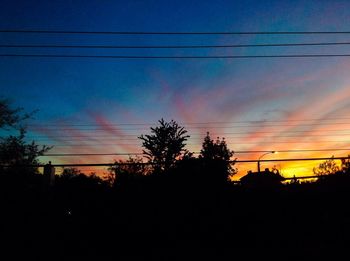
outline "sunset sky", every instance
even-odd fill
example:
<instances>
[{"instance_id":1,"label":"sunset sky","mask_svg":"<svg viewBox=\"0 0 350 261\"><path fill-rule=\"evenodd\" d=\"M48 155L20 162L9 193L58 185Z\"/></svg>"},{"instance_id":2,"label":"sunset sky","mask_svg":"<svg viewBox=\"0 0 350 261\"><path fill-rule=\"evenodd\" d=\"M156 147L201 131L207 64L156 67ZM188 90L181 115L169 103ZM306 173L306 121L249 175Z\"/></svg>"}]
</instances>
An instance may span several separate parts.
<instances>
[{"instance_id":1,"label":"sunset sky","mask_svg":"<svg viewBox=\"0 0 350 261\"><path fill-rule=\"evenodd\" d=\"M264 152L248 153L238 153L245 151L283 151L277 154L266 155L263 159L346 156L350 151L350 57L227 59L134 59L25 57L0 57L0 96L11 99L14 105L22 107L27 111L39 110L29 124L28 138L41 144L54 145L50 153L140 153L142 148L137 136L148 133L150 126L155 126L159 119L174 120L185 126L191 136L187 147L190 151L199 152L204 135L209 131L213 139L225 137L230 149L238 152L233 157L241 160L259 158ZM243 32L350 31L350 1L102 1L26 1L2 0L0 11L0 30L107 31L142 32ZM167 45L216 45L302 43L350 43L350 34L226 35L113 35L9 33L1 32L0 45L130 45L134 46ZM0 47L0 54L106 55L161 56L283 55L304 54L350 54L350 44L324 46L301 46L188 49L100 49L52 48L18 48ZM66 163L110 163L118 156L101 156L69 157L42 157L41 162ZM275 164L285 176L312 174L312 168L319 162L279 162ZM249 169L256 170L256 164L237 165L242 176ZM285 150L323 150L327 149L345 149L333 151L283 152ZM262 163L262 168L272 167L275 163Z\"/></svg>"}]
</instances>

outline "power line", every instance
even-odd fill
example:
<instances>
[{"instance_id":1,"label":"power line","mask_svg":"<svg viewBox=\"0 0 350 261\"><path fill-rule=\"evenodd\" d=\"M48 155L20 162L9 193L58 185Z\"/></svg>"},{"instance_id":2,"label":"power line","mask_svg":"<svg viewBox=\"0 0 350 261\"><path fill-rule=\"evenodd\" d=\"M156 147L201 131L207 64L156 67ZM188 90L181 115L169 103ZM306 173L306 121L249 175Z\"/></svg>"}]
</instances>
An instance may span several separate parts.
<instances>
[{"instance_id":1,"label":"power line","mask_svg":"<svg viewBox=\"0 0 350 261\"><path fill-rule=\"evenodd\" d=\"M137 137L133 138L126 138L121 139L118 137L113 138L111 137L103 138L99 138L91 137L90 140L84 139L79 139L79 137L76 138L78 139L60 139L59 137L53 138L47 137L45 138L38 138L34 139L37 141L41 141L57 139L61 142L70 142L74 141L89 142L110 141L125 140L132 141L139 140ZM316 135L318 134L308 135L303 135L302 138L324 137L336 137L341 136L339 137L346 136L350 136L350 132L345 134L335 134L331 135L327 134L322 134ZM269 136L264 136L264 138L275 138L273 139L279 138L283 138L294 137L299 138L302 136L298 135L288 135L278 134L278 136L271 135ZM226 140L232 138L243 138L247 136L245 135L237 135L233 136L226 136L224 137ZM188 139L195 140L203 140L203 137L193 137L192 136Z\"/></svg>"},{"instance_id":2,"label":"power line","mask_svg":"<svg viewBox=\"0 0 350 261\"><path fill-rule=\"evenodd\" d=\"M253 144L262 144L266 143L273 144L290 144L311 143L320 142L325 143L339 143L337 142L346 143L350 143L350 140L345 140L347 141L341 140L332 140L312 141L309 140L305 141L277 141L273 140L275 141L266 141L246 142L239 142L225 143L228 145L232 145ZM64 144L66 145L58 144L46 144L47 146L62 147L88 147L117 146L123 146L140 145L140 143L117 143L113 144L109 143L101 143L99 144ZM197 145L199 144L190 143L185 144L188 145Z\"/></svg>"},{"instance_id":3,"label":"power line","mask_svg":"<svg viewBox=\"0 0 350 261\"><path fill-rule=\"evenodd\" d=\"M232 129L240 127L244 128L271 127L297 127L318 126L322 126L327 124L314 124L310 125L274 125L252 126L214 126L198 127L194 126L188 127L185 126L185 128L192 129L190 128L197 129L215 128L222 129ZM102 128L62 128L56 127L58 128L46 128L43 130L52 131L102 131L111 132ZM249 134L249 132L216 132L210 131L209 134L211 136L216 136L213 134L220 134L218 135L227 134ZM118 129L123 131L130 130L149 130L146 128L126 128ZM137 133L132 134L120 134L116 136L131 136L135 137L140 135ZM275 131L264 131L258 132L252 131L252 133L274 133L282 130L277 130ZM61 137L81 137L78 135L54 135ZM190 135L199 136L207 135L207 131L204 130L204 132L200 134L195 133ZM332 131L332 130L313 130L309 131L305 130L305 131L300 130L299 132ZM96 135L96 137L106 137L113 136L116 134L111 134L107 135ZM333 131L349 131L349 129L334 129ZM30 135L30 137L41 137L44 135ZM350 125L350 123L341 123L341 125ZM37 129L29 129L33 132L37 132ZM284 132L297 132L299 131L286 131ZM53 136L51 133L47 135ZM339 124L334 124L337 125Z\"/></svg>"},{"instance_id":4,"label":"power line","mask_svg":"<svg viewBox=\"0 0 350 261\"><path fill-rule=\"evenodd\" d=\"M184 127L191 128L219 127L225 128L229 124L234 124L249 123L252 125L241 125L243 127L250 127L255 125L272 126L293 126L326 125L343 125L350 124L350 122L333 122L331 121L323 122L298 124L299 122L303 122L308 120L301 121L290 121L286 120L284 121L247 121L225 122L220 122L214 123L216 122L200 123L178 123ZM65 128L70 130L74 127L99 127L102 125L96 124L39 124L28 124L27 127L44 128L55 128L53 129L61 128L59 129ZM149 127L152 127L152 124L141 123L137 124L138 123L130 124L114 124L112 123L107 126L119 127L117 126L147 126L141 128L144 129ZM293 124L280 124L276 125L272 124L265 124L268 123L277 123L279 122L297 122L298 123ZM227 125L225 126L216 126L218 125ZM240 125L238 125L232 127L236 127ZM350 120L348 117L347 120ZM201 126L194 126L199 125ZM140 127L137 128L140 129Z\"/></svg>"},{"instance_id":5,"label":"power line","mask_svg":"<svg viewBox=\"0 0 350 261\"><path fill-rule=\"evenodd\" d=\"M40 157L59 156L69 156L67 157L74 156L105 156L126 155L145 155L142 153L132 152L134 153L66 153L68 154L63 153L59 153L45 154ZM348 149L306 149L286 150L278 150L279 153L285 153L304 152L314 152L335 151L349 151L350 153L350 148ZM234 151L235 154L243 154L260 153L269 152L272 150L241 150L239 151ZM201 152L191 152L195 154L199 154Z\"/></svg>"},{"instance_id":6,"label":"power line","mask_svg":"<svg viewBox=\"0 0 350 261\"><path fill-rule=\"evenodd\" d=\"M295 158L277 159L259 159L261 160L256 159L242 160L231 161L229 162L236 163L234 162L240 163L244 163L259 162L257 161L264 162L278 162L297 161L316 161L327 160L331 159L338 160L349 159L349 157L319 157L315 158Z\"/></svg>"},{"instance_id":7,"label":"power line","mask_svg":"<svg viewBox=\"0 0 350 261\"><path fill-rule=\"evenodd\" d=\"M331 148L319 149L294 149L288 150L283 149L279 150L280 149L274 149L273 151L275 151L279 153L301 153L318 152L337 152L346 151L350 153L350 148L335 148L329 147ZM270 152L272 151L269 147L266 152Z\"/></svg>"},{"instance_id":8,"label":"power line","mask_svg":"<svg viewBox=\"0 0 350 261\"><path fill-rule=\"evenodd\" d=\"M4 44L0 44L0 48L69 48L73 49L77 48L80 49L195 49L218 48L242 48L265 47L287 47L310 46L322 46L345 45L349 45L350 42L316 42L314 43L283 43L261 44L237 44L215 45L137 45L89 45L42 45Z\"/></svg>"},{"instance_id":9,"label":"power line","mask_svg":"<svg viewBox=\"0 0 350 261\"><path fill-rule=\"evenodd\" d=\"M350 120L350 117L334 117L329 119L323 118L316 118L302 119L296 120L298 119L282 120L255 120L233 121L225 121L203 122L179 122L179 124L184 125L191 125L222 124L247 123L256 123L277 122L294 122L315 121L323 121L344 120ZM27 124L27 126L45 126L43 127L50 126L100 126L97 124ZM150 123L114 123L108 124L112 126L127 125L143 125L147 126L157 124L157 122L154 122Z\"/></svg>"},{"instance_id":10,"label":"power line","mask_svg":"<svg viewBox=\"0 0 350 261\"><path fill-rule=\"evenodd\" d=\"M45 154L40 156L41 157L46 157L63 156L67 157L74 156L122 156L139 155L143 155L143 153L73 153L66 153L68 154L60 153L53 153L49 154Z\"/></svg>"},{"instance_id":11,"label":"power line","mask_svg":"<svg viewBox=\"0 0 350 261\"><path fill-rule=\"evenodd\" d=\"M89 31L67 30L38 30L8 29L0 30L0 33L22 33L45 34L86 34L109 35L298 35L327 34L350 34L350 31L226 31L228 32L222 31L209 31L205 32L195 31L191 32L159 31Z\"/></svg>"},{"instance_id":12,"label":"power line","mask_svg":"<svg viewBox=\"0 0 350 261\"><path fill-rule=\"evenodd\" d=\"M32 140L44 142L52 142L52 141L65 143L70 142L83 142L81 143L89 142L93 142L97 143L101 141L121 141L123 142L124 140L118 139L105 139L95 140L93 139L89 140L76 138L78 139L65 140L58 137L51 137L53 138L42 139L28 138L28 140ZM344 136L342 135L316 135L304 136L306 135L300 136L295 135L291 136L280 136L282 137L269 136L257 137L259 138L268 139L266 138L274 139L273 141L274 142L279 142L275 140L277 138L296 138L300 139L301 138L305 139L305 138L309 139L310 142L323 142L323 140L318 140L317 137L342 137ZM234 137L230 136L224 136L225 140L234 139L245 138L245 136ZM189 141L193 140L198 141L203 140L203 138L191 138L191 137L187 140ZM133 141L137 142L138 141L142 141L135 138L136 139L129 139L125 140L126 141ZM331 142L345 142L342 140L335 140ZM343 135L348 138L350 134L346 134L348 135ZM134 145L138 145L140 143L133 143ZM131 144L129 143L123 143L123 145L127 144ZM330 140L325 140L328 141ZM109 144L112 145L114 144Z\"/></svg>"},{"instance_id":13,"label":"power line","mask_svg":"<svg viewBox=\"0 0 350 261\"><path fill-rule=\"evenodd\" d=\"M220 136L228 134L244 134L248 135L253 134L276 134L280 135L279 131L259 131L255 132L254 131L250 132L230 132L216 133L216 135L211 135L214 136ZM72 138L74 137L81 138L81 136L77 135L56 135L48 137L47 136L31 135L32 136L27 136L28 139L45 138L52 139L58 139L68 137ZM302 133L305 137L305 133L324 132L330 132L349 131L346 129L334 129L332 130L326 130L304 131L300 131L296 130L290 131L291 130L285 131L282 132L284 133ZM123 137L132 136L130 137L138 136L138 134L126 134L116 135L112 134L106 135L96 135L94 134L93 138L100 137L119 137L117 138ZM192 134L191 137L196 136L202 136L206 134ZM340 136L343 134L339 133L341 134L334 134L331 136ZM349 133L344 134L344 136L346 136L350 135ZM295 135L295 137L300 137L297 135ZM308 135L311 136L313 135ZM227 138L229 137L224 137Z\"/></svg>"},{"instance_id":14,"label":"power line","mask_svg":"<svg viewBox=\"0 0 350 261\"><path fill-rule=\"evenodd\" d=\"M315 126L336 125L350 125L350 121L349 123L342 122L344 123L319 123L297 124L269 124L263 125L265 124L259 125L247 125L225 126L183 126L186 128L191 129L205 129L209 128L224 129L246 128L268 127L302 127ZM110 131L103 128L96 127L98 128L69 128L65 127L61 128L59 127L55 127L57 128L45 128L46 130L65 131L70 131L74 130L81 131L105 131L107 132ZM148 130L148 128L146 127L135 127L131 128L120 128L117 130Z\"/></svg>"},{"instance_id":15,"label":"power line","mask_svg":"<svg viewBox=\"0 0 350 261\"><path fill-rule=\"evenodd\" d=\"M311 179L320 178L320 176L313 175L311 176L301 176L295 177L297 176L286 178L284 176L284 180L292 180L307 179ZM236 182L238 182L237 180Z\"/></svg>"},{"instance_id":16,"label":"power line","mask_svg":"<svg viewBox=\"0 0 350 261\"><path fill-rule=\"evenodd\" d=\"M249 59L272 58L313 58L346 57L350 57L350 54L304 54L282 55L233 55L197 56L193 55L187 56L149 56L117 55L73 55L39 54L0 54L0 57L20 57L43 58L86 58L109 59L161 59L159 60L166 59Z\"/></svg>"},{"instance_id":17,"label":"power line","mask_svg":"<svg viewBox=\"0 0 350 261\"><path fill-rule=\"evenodd\" d=\"M349 149L335 149L331 148L333 149L303 149L285 150L277 150L278 153L286 153L303 152L317 152L334 151L350 151L350 147ZM271 150L265 150L267 151L261 150L263 151L238 151L241 153L256 153L271 152ZM236 150L235 153L237 153Z\"/></svg>"},{"instance_id":18,"label":"power line","mask_svg":"<svg viewBox=\"0 0 350 261\"><path fill-rule=\"evenodd\" d=\"M319 157L315 158L295 158L273 159L259 159L237 160L232 160L227 162L232 163L246 163L259 162L257 161L264 162L280 162L301 161L312 161L331 160L329 159L338 160L349 159L349 157ZM118 162L114 163L81 163L76 164L72 163L68 164L52 164L52 166L57 167L65 167L84 166L105 166L126 165L135 165L135 163L123 162L120 163ZM153 165L156 163L142 162L140 163L136 163L136 165ZM44 164L38 164L36 165L25 165L23 166L34 167L43 167L46 165ZM1 166L7 166L5 165L0 165Z\"/></svg>"}]
</instances>

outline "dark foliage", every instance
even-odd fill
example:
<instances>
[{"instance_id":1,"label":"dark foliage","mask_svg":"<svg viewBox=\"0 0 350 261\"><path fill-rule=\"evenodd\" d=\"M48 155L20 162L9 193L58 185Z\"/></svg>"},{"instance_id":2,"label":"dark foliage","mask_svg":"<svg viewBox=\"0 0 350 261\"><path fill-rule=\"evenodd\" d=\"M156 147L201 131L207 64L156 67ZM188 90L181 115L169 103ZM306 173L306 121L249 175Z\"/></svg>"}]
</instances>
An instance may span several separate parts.
<instances>
[{"instance_id":1,"label":"dark foliage","mask_svg":"<svg viewBox=\"0 0 350 261\"><path fill-rule=\"evenodd\" d=\"M208 132L206 137L205 137L203 142L202 147L199 158L209 174L210 173L217 176L212 176L212 180L220 180L223 182L227 182L233 175L237 173L237 169L233 167L235 161L230 159L234 155L234 151L231 151L227 146L226 142L223 137L221 141L218 136L216 141L212 140Z\"/></svg>"},{"instance_id":2,"label":"dark foliage","mask_svg":"<svg viewBox=\"0 0 350 261\"><path fill-rule=\"evenodd\" d=\"M34 141L28 144L24 141L25 135L24 129L23 131L22 129L19 136L10 136L6 138L1 139L0 144L0 164L3 170L15 170L17 167L22 166L35 165L39 164L38 160L38 156L42 155L50 149L49 147L43 146L40 148ZM34 166L31 171L36 172L36 168Z\"/></svg>"},{"instance_id":3,"label":"dark foliage","mask_svg":"<svg viewBox=\"0 0 350 261\"><path fill-rule=\"evenodd\" d=\"M313 171L315 175L319 176L333 174L338 173L336 172L340 171L340 167L337 164L333 158L334 157L333 155L332 159L327 160L319 164L319 166L314 168ZM343 163L346 165L346 162Z\"/></svg>"},{"instance_id":4,"label":"dark foliage","mask_svg":"<svg viewBox=\"0 0 350 261\"><path fill-rule=\"evenodd\" d=\"M321 255L322 251L349 247L350 212L347 206L350 195L349 161L344 159L342 170L328 176L322 175L315 183L297 183L282 185L278 173L259 173L257 183L267 183L263 190L243 183L238 185L228 182L228 176L234 172L228 162L234 153L227 148L224 140L212 141L208 134L204 141L201 157L197 158L184 150L184 143L187 138L186 132L174 122L166 123L162 120L159 128L152 129L153 135L141 136L150 160L164 175L148 175L140 158L131 158L126 161L120 161L109 170L114 174L113 186L95 175L88 176L73 168L64 169L63 174L56 176L55 186L43 186L43 175L39 175L30 169L20 170L27 178L16 179L9 172L0 176L1 233L3 240L0 255L4 260L9 256L14 257L18 254L23 254L28 258L65 259L72 256L79 260L90 256L99 260L106 256L116 260L155 260L211 259L216 260L224 256L228 259L256 257L262 259L274 257L283 258L291 257L297 261L300 257L314 258ZM2 157L8 162L25 163L36 163L37 155L42 152L35 144L29 145L21 141L21 137L12 137L16 146L5 146L11 157L4 153Z\"/></svg>"},{"instance_id":5,"label":"dark foliage","mask_svg":"<svg viewBox=\"0 0 350 261\"><path fill-rule=\"evenodd\" d=\"M341 164L342 172L346 173L350 173L350 156L349 154L347 159L342 159Z\"/></svg>"},{"instance_id":6,"label":"dark foliage","mask_svg":"<svg viewBox=\"0 0 350 261\"><path fill-rule=\"evenodd\" d=\"M159 122L160 126L153 128L152 126L150 135L142 135L138 138L143 141L142 145L144 148L143 152L148 159L153 165L155 173L167 171L174 166L177 159L184 154L187 150L184 149L185 146L185 142L190 135L186 135L187 131L182 127L178 125L178 123L173 120L166 122L163 118Z\"/></svg>"},{"instance_id":7,"label":"dark foliage","mask_svg":"<svg viewBox=\"0 0 350 261\"><path fill-rule=\"evenodd\" d=\"M167 175L152 175L142 179L136 179L126 185L127 190L121 186L113 189L97 177L84 175L74 170L68 170L64 175L57 177L55 186L50 190L42 190L40 179L32 183L32 188L24 190L13 183L5 183L2 176L0 201L2 205L2 235L7 239L3 244L3 254L20 248L28 256L46 256L54 253L55 257L62 258L73 255L80 258L87 257L141 258L162 259L170 255L177 260L185 257L202 258L206 257L219 258L223 255L233 258L242 254L246 257L257 253L261 256L271 257L278 251L284 252L284 257L297 255L318 254L324 249L345 248L350 242L348 238L350 213L346 206L350 190L349 175L341 176L333 175L334 179L328 182L308 183L285 185L279 189L253 190L227 183L225 187L203 182L200 175L202 170L198 159L192 158L184 161ZM192 174L196 176L192 179L187 177ZM294 251L288 252L291 247Z\"/></svg>"},{"instance_id":8,"label":"dark foliage","mask_svg":"<svg viewBox=\"0 0 350 261\"><path fill-rule=\"evenodd\" d=\"M22 172L23 174L29 172L29 168L26 168L26 172L22 171L24 166L33 165L38 165L38 156L42 155L51 148L43 145L41 148L33 141L29 143L25 141L25 135L26 133L25 128L20 126L24 120L31 116L27 114L21 114L22 110L21 108L12 109L8 100L0 100L0 129L5 129L9 130L12 128L12 135L5 137L0 137L0 170L2 173L7 172L17 173L18 174ZM36 173L38 169L34 166L30 168L30 173ZM13 134L19 132L17 136Z\"/></svg>"},{"instance_id":9,"label":"dark foliage","mask_svg":"<svg viewBox=\"0 0 350 261\"><path fill-rule=\"evenodd\" d=\"M140 157L132 157L130 156L128 160L122 160L116 161L114 166L113 166L108 169L109 173L106 178L109 184L113 185L111 186L121 185L126 183L130 183L145 176L145 175L149 174L150 170L148 166L143 163L143 159Z\"/></svg>"},{"instance_id":10,"label":"dark foliage","mask_svg":"<svg viewBox=\"0 0 350 261\"><path fill-rule=\"evenodd\" d=\"M11 108L11 103L6 99L0 99L0 128L9 127L13 127L17 125L21 120L27 118L28 116L29 115L25 115L23 116L19 113L23 110L20 108L14 108L16 109Z\"/></svg>"}]
</instances>

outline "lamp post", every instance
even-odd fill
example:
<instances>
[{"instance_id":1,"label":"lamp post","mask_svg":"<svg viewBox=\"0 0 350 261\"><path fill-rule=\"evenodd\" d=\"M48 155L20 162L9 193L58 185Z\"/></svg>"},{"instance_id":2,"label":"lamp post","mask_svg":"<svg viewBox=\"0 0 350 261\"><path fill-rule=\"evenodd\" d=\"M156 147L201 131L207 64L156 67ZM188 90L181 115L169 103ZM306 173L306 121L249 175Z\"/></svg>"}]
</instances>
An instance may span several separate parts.
<instances>
[{"instance_id":1,"label":"lamp post","mask_svg":"<svg viewBox=\"0 0 350 261\"><path fill-rule=\"evenodd\" d=\"M259 157L257 162L258 174L260 174L260 161L262 157L269 154L274 154L278 152L274 151L270 151L268 152L267 152L263 154Z\"/></svg>"}]
</instances>

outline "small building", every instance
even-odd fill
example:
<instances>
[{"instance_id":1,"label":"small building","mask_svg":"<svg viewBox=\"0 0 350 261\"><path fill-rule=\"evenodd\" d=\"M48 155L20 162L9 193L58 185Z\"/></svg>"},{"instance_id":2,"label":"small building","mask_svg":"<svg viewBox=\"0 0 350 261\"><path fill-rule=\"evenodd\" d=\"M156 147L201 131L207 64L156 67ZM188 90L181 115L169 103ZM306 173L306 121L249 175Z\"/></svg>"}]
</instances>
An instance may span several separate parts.
<instances>
[{"instance_id":1,"label":"small building","mask_svg":"<svg viewBox=\"0 0 350 261\"><path fill-rule=\"evenodd\" d=\"M264 171L260 172L261 173L257 172L248 171L248 173L244 176L240 178L241 185L245 187L256 188L268 188L280 186L284 180L284 177L280 175L278 171L275 172L271 171L267 168Z\"/></svg>"}]
</instances>

